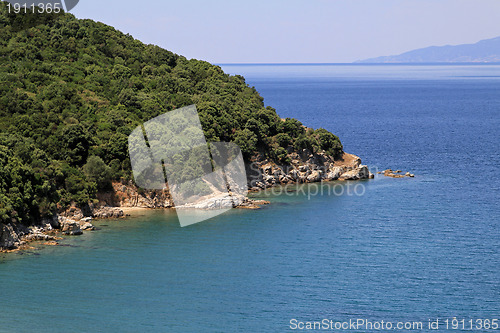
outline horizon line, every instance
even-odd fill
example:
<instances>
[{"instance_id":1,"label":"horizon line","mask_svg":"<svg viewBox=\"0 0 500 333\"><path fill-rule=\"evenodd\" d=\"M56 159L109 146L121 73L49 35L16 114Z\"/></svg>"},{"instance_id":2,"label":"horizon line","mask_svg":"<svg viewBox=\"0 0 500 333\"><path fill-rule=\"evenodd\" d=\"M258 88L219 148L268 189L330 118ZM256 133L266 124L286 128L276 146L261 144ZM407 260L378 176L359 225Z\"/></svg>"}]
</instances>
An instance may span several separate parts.
<instances>
[{"instance_id":1,"label":"horizon line","mask_svg":"<svg viewBox=\"0 0 500 333\"><path fill-rule=\"evenodd\" d=\"M264 65L262 66L271 65L357 65L355 66L364 65L416 65L414 66L423 65L500 65L500 62L398 62L388 63L366 62L300 62L236 62L232 63L222 62L210 62L211 64L220 66L229 65Z\"/></svg>"}]
</instances>

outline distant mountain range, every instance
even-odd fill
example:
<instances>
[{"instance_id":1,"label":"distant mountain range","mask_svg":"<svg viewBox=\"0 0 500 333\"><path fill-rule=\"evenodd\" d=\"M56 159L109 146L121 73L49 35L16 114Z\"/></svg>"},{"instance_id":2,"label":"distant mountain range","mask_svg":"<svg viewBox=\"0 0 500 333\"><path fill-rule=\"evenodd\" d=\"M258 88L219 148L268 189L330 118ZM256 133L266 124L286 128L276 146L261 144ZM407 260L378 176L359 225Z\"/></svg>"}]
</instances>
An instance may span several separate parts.
<instances>
[{"instance_id":1,"label":"distant mountain range","mask_svg":"<svg viewBox=\"0 0 500 333\"><path fill-rule=\"evenodd\" d=\"M453 45L439 46L434 46L418 49L403 53L399 55L385 56L357 61L355 63L433 63L437 62L448 63L479 62L500 62L500 37L490 39L482 40L474 44Z\"/></svg>"}]
</instances>

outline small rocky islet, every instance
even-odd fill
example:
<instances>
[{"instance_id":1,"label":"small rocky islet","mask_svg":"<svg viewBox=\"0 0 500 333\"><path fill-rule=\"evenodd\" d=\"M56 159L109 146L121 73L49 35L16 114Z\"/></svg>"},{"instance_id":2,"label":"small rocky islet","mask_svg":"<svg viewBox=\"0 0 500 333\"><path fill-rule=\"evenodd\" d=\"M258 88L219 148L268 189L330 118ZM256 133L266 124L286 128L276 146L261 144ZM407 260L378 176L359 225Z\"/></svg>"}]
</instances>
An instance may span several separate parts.
<instances>
[{"instance_id":1,"label":"small rocky islet","mask_svg":"<svg viewBox=\"0 0 500 333\"><path fill-rule=\"evenodd\" d=\"M404 172L401 170L397 170L393 171L392 169L386 169L386 170L378 172L376 173L378 174L382 174L387 177L396 178L403 178L408 177L412 178L416 176L412 173L408 172Z\"/></svg>"}]
</instances>

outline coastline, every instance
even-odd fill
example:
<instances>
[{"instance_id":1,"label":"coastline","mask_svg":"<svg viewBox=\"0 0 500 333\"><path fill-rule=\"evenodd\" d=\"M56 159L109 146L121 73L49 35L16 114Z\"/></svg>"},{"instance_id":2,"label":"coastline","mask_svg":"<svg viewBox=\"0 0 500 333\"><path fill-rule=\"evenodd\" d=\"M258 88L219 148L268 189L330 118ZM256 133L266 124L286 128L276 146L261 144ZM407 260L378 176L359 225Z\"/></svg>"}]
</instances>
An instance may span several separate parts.
<instances>
[{"instance_id":1,"label":"coastline","mask_svg":"<svg viewBox=\"0 0 500 333\"><path fill-rule=\"evenodd\" d=\"M173 202L167 189L161 190L141 190L131 181L126 182L113 182L113 190L97 194L98 204L90 203L79 208L75 205L49 218L42 219L37 225L26 226L13 222L6 224L0 224L0 253L13 252L29 248L29 243L36 241L44 241L49 245L57 245L62 235L76 236L96 229L91 222L95 219L123 218L154 209L174 209ZM341 157L336 159L322 152L316 154L306 149L300 152L290 152L291 165L278 165L269 161L259 154L253 157L251 164L247 166L248 185L249 193L261 191L275 186L299 183L311 183L336 180L340 181L370 179L374 177L366 165L362 165L359 157L353 154L343 153ZM221 197L197 203L192 207L204 209L226 208L228 201L232 208L251 209L257 209L270 202L263 200L255 200L244 197L233 197L229 201Z\"/></svg>"},{"instance_id":2,"label":"coastline","mask_svg":"<svg viewBox=\"0 0 500 333\"><path fill-rule=\"evenodd\" d=\"M131 214L138 213L151 210L153 208L143 207L119 207L123 212L126 215ZM163 208L161 209L165 209L167 208Z\"/></svg>"},{"instance_id":3,"label":"coastline","mask_svg":"<svg viewBox=\"0 0 500 333\"><path fill-rule=\"evenodd\" d=\"M98 204L90 204L80 207L73 205L69 208L49 218L44 219L35 225L27 226L17 223L0 224L0 253L10 253L34 248L29 243L43 241L42 245L57 246L63 235L70 236L77 236L87 232L96 230L91 221L105 219L117 219L134 216L149 211L162 209L175 209L168 190L158 190L140 191L134 183L130 181L126 183L115 182L111 191L98 193ZM258 166L258 176L250 174L248 185L249 189L248 193L255 193L277 186L328 181L339 181L373 179L374 175L369 171L367 166L361 164L361 159L356 155L344 153L342 158L334 160L323 153L313 154L305 151L307 158L306 162L296 152L290 155L295 158L289 166L282 166L271 163L264 159L255 158L253 163ZM192 209L215 209L222 208L259 209L270 202L265 200L253 199L241 196L232 196L229 201L226 195L212 198L193 205ZM405 173L399 170L388 169L377 173L386 177L397 178L415 177L409 172Z\"/></svg>"}]
</instances>

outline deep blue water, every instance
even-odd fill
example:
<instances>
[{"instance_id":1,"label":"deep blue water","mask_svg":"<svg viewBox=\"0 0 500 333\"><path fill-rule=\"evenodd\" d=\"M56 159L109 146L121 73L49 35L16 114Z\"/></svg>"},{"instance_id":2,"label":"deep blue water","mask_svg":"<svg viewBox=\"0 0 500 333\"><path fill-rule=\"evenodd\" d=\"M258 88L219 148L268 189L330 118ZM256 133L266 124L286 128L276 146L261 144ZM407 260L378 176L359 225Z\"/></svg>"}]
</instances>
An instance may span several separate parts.
<instances>
[{"instance_id":1,"label":"deep blue water","mask_svg":"<svg viewBox=\"0 0 500 333\"><path fill-rule=\"evenodd\" d=\"M500 121L500 66L258 66L224 65L224 70L233 74L242 74L282 116L299 118L308 127L323 127L340 136L346 151L359 155L373 170L389 168L409 170L416 174L416 178L394 179L381 177L365 182L323 185L323 195L306 195L320 190L316 185L280 195L261 194L273 203L260 211L234 210L207 222L180 229L173 212L153 212L133 219L97 222L101 230L61 241L68 246L46 247L29 253L0 256L0 332L287 332L292 318L303 321L328 319L339 321L362 318L372 321L421 321L426 325L429 318L500 319L500 215L498 205L500 197L499 163ZM334 186L341 195L327 195Z\"/></svg>"}]
</instances>

